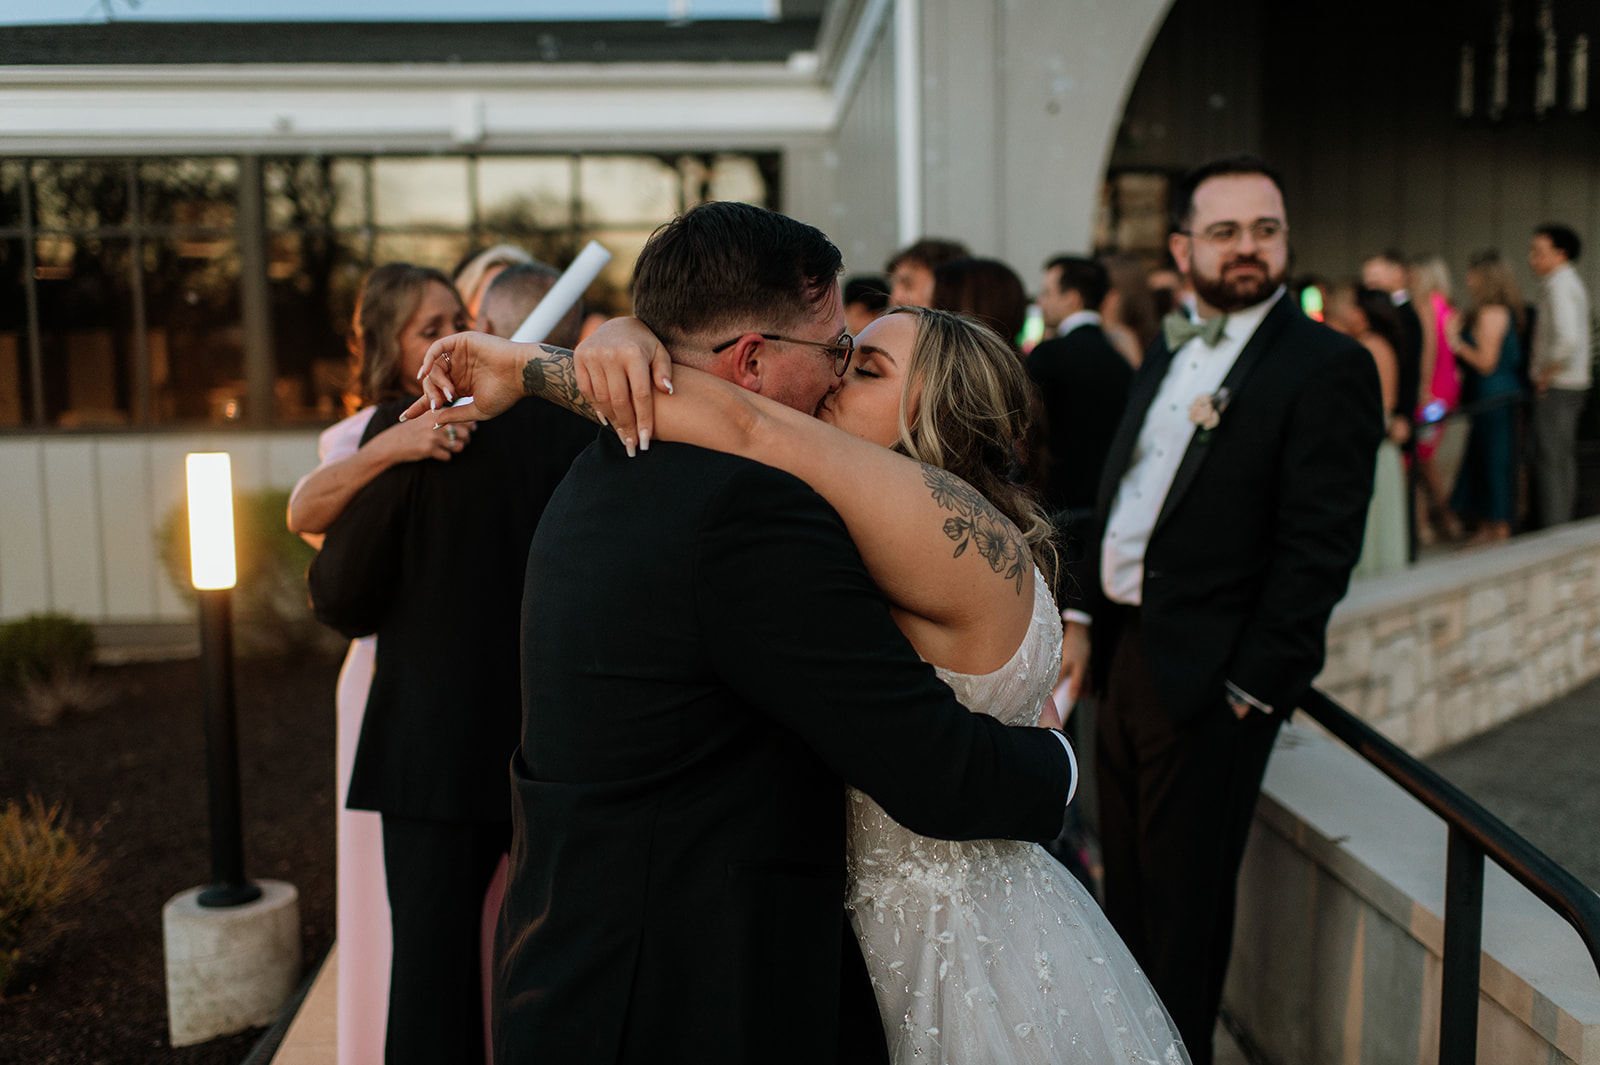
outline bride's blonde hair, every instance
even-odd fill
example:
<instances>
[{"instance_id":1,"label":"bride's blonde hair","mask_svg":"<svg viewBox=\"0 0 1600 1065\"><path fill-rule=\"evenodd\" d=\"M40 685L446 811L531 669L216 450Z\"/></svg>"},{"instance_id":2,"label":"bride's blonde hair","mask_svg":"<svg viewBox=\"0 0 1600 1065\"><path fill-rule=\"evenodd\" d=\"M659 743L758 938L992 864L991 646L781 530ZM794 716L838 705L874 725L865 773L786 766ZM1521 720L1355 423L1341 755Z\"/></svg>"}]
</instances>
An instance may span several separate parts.
<instances>
[{"instance_id":1,"label":"bride's blonde hair","mask_svg":"<svg viewBox=\"0 0 1600 1065\"><path fill-rule=\"evenodd\" d=\"M1052 527L1036 497L1019 482L1021 450L1027 437L1032 384L1020 357L1001 337L977 320L963 314L917 307L894 307L885 313L910 315L916 319L915 336L899 402L898 437L893 449L918 461L949 471L969 483L1020 530L1045 578L1053 583L1057 562Z\"/></svg>"}]
</instances>

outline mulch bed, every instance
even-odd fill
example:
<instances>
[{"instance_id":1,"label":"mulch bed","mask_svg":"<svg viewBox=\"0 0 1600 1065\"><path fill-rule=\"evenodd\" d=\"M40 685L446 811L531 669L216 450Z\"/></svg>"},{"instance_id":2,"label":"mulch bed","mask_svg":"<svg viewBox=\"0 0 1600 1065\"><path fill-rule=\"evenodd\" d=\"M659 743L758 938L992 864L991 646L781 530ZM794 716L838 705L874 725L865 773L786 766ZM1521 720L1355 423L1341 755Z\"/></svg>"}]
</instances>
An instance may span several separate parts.
<instances>
[{"instance_id":1,"label":"mulch bed","mask_svg":"<svg viewBox=\"0 0 1600 1065\"><path fill-rule=\"evenodd\" d=\"M21 989L0 1004L0 1065L152 1065L238 1065L263 1033L258 1029L191 1047L173 1048L168 1041L161 913L169 897L209 881L210 869L199 662L190 660L100 668L95 674L115 687L116 696L108 707L45 727L27 724L0 698L0 801L36 794L47 803L64 802L78 826L99 825L92 840L106 867L99 893L65 915L71 923ZM298 888L306 971L318 965L334 939L335 899L334 690L339 661L319 655L237 662L236 673L247 875L287 881Z\"/></svg>"}]
</instances>

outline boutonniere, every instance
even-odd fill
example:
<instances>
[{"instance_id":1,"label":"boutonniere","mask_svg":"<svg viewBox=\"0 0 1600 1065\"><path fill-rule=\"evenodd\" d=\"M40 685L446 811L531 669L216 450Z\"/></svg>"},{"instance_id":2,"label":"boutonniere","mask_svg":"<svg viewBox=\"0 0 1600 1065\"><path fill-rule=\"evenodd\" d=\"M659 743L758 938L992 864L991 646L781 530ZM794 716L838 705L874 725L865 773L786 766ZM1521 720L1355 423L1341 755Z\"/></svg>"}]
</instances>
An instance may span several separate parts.
<instances>
[{"instance_id":1,"label":"boutonniere","mask_svg":"<svg viewBox=\"0 0 1600 1065\"><path fill-rule=\"evenodd\" d=\"M1205 442L1220 423L1222 416L1231 400L1231 392L1227 387L1221 387L1215 393L1198 395L1192 402L1189 411L1189 421L1198 428L1197 439L1201 442Z\"/></svg>"}]
</instances>

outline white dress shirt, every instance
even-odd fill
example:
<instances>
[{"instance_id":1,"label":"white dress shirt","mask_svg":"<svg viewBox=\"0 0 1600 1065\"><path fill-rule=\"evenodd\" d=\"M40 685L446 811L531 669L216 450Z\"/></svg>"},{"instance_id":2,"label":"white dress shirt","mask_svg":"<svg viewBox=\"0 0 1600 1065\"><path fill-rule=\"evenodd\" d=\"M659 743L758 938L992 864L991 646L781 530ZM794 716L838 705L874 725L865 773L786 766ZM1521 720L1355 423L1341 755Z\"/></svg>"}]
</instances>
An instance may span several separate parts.
<instances>
[{"instance_id":1,"label":"white dress shirt","mask_svg":"<svg viewBox=\"0 0 1600 1065\"><path fill-rule=\"evenodd\" d=\"M1223 335L1215 347L1208 347L1202 338L1192 338L1175 353L1145 419L1113 502L1103 543L1101 584L1109 600L1134 606L1141 604L1145 551L1172 482L1197 426L1190 421L1190 409L1196 398L1215 394L1239 355L1270 309L1286 291L1281 286L1268 300L1228 316Z\"/></svg>"},{"instance_id":2,"label":"white dress shirt","mask_svg":"<svg viewBox=\"0 0 1600 1065\"><path fill-rule=\"evenodd\" d=\"M1096 311L1090 310L1082 310L1068 315L1057 327L1056 333L1058 337L1065 336L1073 330L1086 325L1101 326L1103 317Z\"/></svg>"},{"instance_id":3,"label":"white dress shirt","mask_svg":"<svg viewBox=\"0 0 1600 1065\"><path fill-rule=\"evenodd\" d=\"M1563 263L1541 280L1537 314L1531 346L1530 374L1536 380L1553 370L1548 386L1556 389L1587 390L1591 384L1591 345L1588 295L1582 281L1569 263Z\"/></svg>"}]
</instances>

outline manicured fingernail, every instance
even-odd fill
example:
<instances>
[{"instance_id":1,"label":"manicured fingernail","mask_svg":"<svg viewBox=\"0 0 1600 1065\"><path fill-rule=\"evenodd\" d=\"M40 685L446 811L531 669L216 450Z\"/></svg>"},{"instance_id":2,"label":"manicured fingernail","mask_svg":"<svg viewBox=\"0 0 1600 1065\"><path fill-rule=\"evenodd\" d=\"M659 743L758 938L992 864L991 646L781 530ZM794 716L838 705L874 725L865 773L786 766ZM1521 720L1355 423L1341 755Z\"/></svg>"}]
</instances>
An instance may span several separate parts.
<instances>
[{"instance_id":1,"label":"manicured fingernail","mask_svg":"<svg viewBox=\"0 0 1600 1065\"><path fill-rule=\"evenodd\" d=\"M603 413L596 411L596 415L600 425L608 428L609 424Z\"/></svg>"},{"instance_id":2,"label":"manicured fingernail","mask_svg":"<svg viewBox=\"0 0 1600 1065\"><path fill-rule=\"evenodd\" d=\"M434 400L430 399L429 407L431 411L437 411L438 407L437 402Z\"/></svg>"},{"instance_id":3,"label":"manicured fingernail","mask_svg":"<svg viewBox=\"0 0 1600 1065\"><path fill-rule=\"evenodd\" d=\"M673 386L669 378L663 377L661 383L663 390L669 394L673 394Z\"/></svg>"},{"instance_id":4,"label":"manicured fingernail","mask_svg":"<svg viewBox=\"0 0 1600 1065\"><path fill-rule=\"evenodd\" d=\"M441 387L447 399L453 403L455 399L453 392L448 386L442 385Z\"/></svg>"},{"instance_id":5,"label":"manicured fingernail","mask_svg":"<svg viewBox=\"0 0 1600 1065\"><path fill-rule=\"evenodd\" d=\"M399 422L405 422L409 416L403 413L399 417Z\"/></svg>"},{"instance_id":6,"label":"manicured fingernail","mask_svg":"<svg viewBox=\"0 0 1600 1065\"><path fill-rule=\"evenodd\" d=\"M426 373L426 368L421 368L415 377L419 380L423 379Z\"/></svg>"},{"instance_id":7,"label":"manicured fingernail","mask_svg":"<svg viewBox=\"0 0 1600 1065\"><path fill-rule=\"evenodd\" d=\"M637 454L637 449L632 439L623 436L622 440L624 444L626 452L629 458L634 458Z\"/></svg>"},{"instance_id":8,"label":"manicured fingernail","mask_svg":"<svg viewBox=\"0 0 1600 1065\"><path fill-rule=\"evenodd\" d=\"M648 451L650 447L651 437L649 430L645 429L640 429L639 448L640 451Z\"/></svg>"},{"instance_id":9,"label":"manicured fingernail","mask_svg":"<svg viewBox=\"0 0 1600 1065\"><path fill-rule=\"evenodd\" d=\"M438 430L441 427L439 423L436 422L431 428L434 430Z\"/></svg>"}]
</instances>

